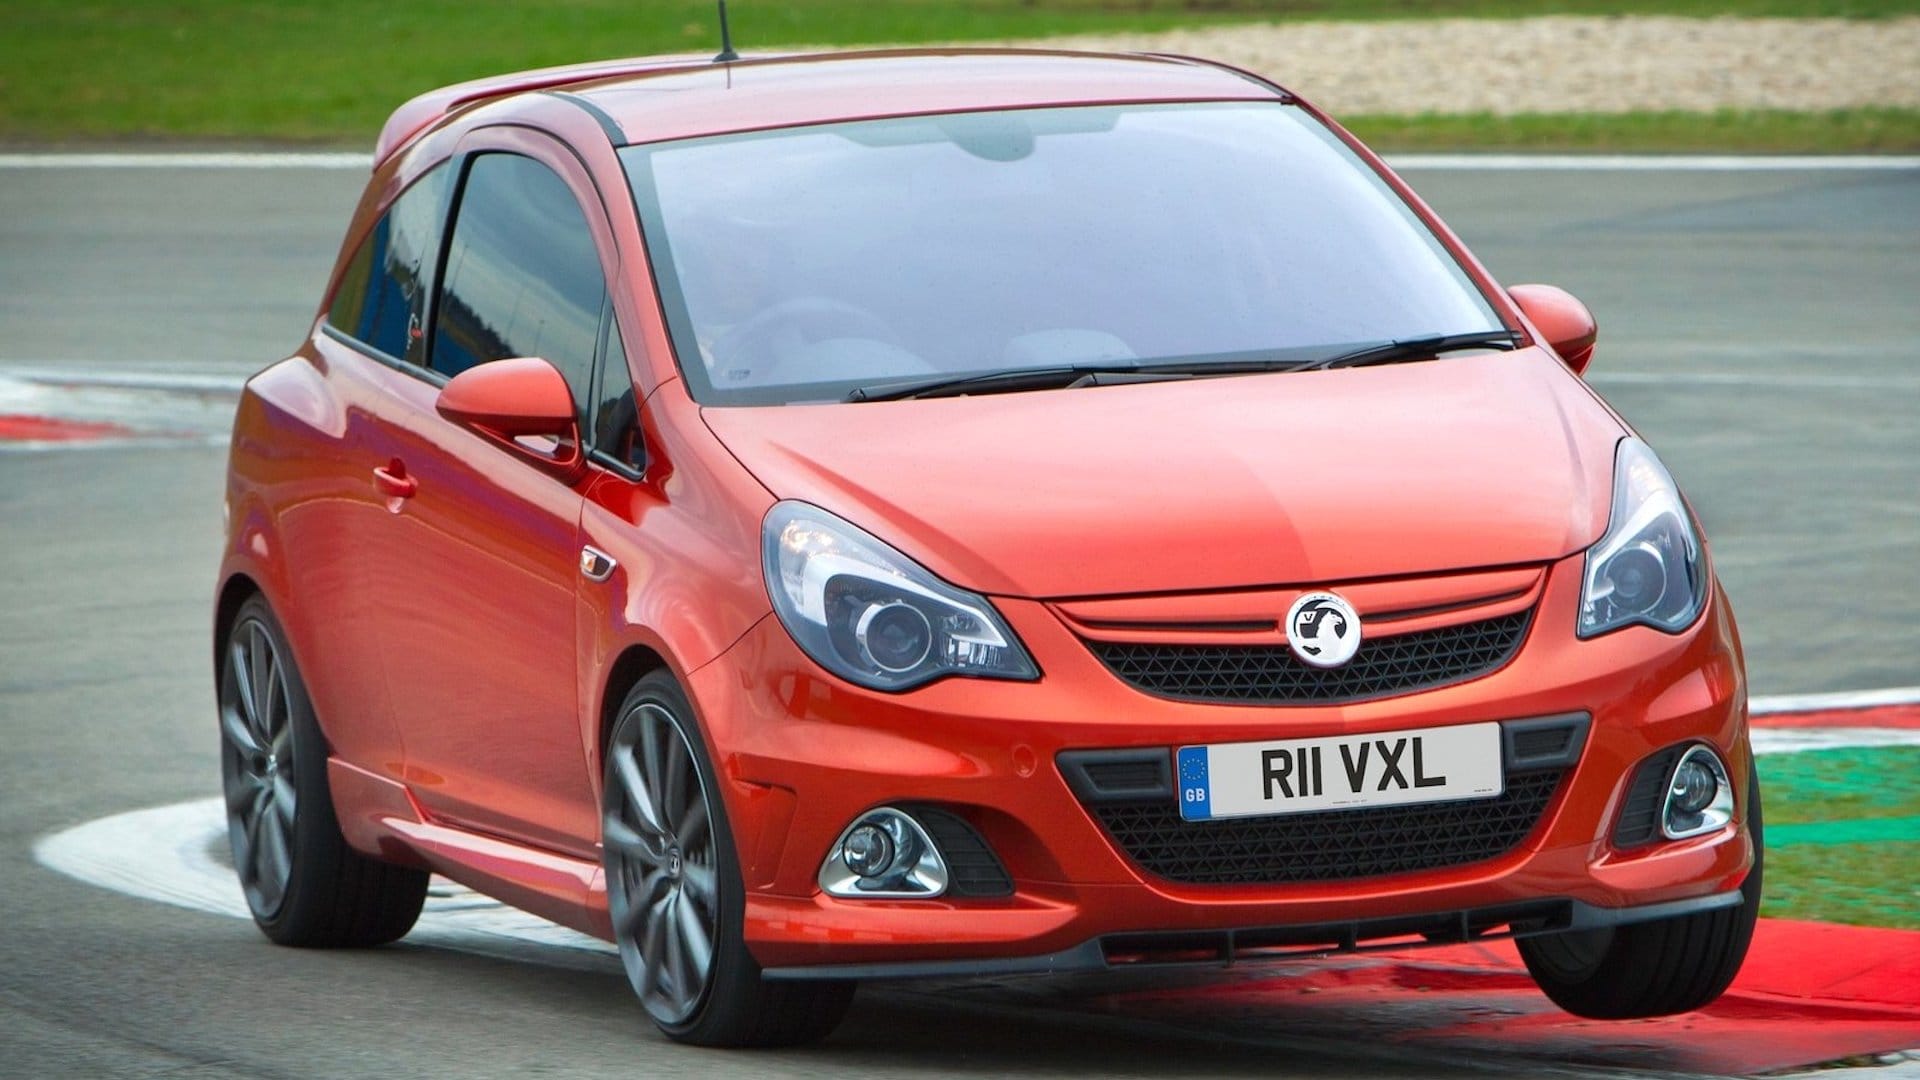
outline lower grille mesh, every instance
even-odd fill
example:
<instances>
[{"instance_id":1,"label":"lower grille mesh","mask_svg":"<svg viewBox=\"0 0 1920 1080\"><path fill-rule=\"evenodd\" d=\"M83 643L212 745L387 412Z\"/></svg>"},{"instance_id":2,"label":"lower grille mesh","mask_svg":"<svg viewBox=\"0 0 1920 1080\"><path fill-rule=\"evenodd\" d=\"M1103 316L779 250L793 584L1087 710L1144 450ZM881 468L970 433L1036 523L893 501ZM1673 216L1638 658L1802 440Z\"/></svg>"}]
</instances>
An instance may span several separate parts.
<instances>
[{"instance_id":1,"label":"lower grille mesh","mask_svg":"<svg viewBox=\"0 0 1920 1080\"><path fill-rule=\"evenodd\" d=\"M1198 884L1278 884L1344 880L1464 865L1498 857L1519 845L1532 830L1553 798L1565 770L1560 768L1508 774L1505 793L1496 798L1212 821L1185 821L1172 799L1088 805L1119 848L1144 869L1168 881Z\"/></svg>"}]
</instances>

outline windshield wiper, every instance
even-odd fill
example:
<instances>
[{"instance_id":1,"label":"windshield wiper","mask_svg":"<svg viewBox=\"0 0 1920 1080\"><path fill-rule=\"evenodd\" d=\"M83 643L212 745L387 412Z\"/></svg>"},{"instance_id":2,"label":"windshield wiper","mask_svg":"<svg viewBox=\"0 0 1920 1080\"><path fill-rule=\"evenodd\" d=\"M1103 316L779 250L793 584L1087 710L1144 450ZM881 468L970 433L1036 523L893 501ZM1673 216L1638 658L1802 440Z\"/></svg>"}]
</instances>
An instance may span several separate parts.
<instances>
[{"instance_id":1,"label":"windshield wiper","mask_svg":"<svg viewBox=\"0 0 1920 1080\"><path fill-rule=\"evenodd\" d=\"M1296 370L1320 370L1381 364L1433 357L1446 352L1470 348L1500 348L1508 350L1516 348L1520 339L1518 334L1510 329L1444 335L1432 335L1394 340L1349 351L1298 365Z\"/></svg>"},{"instance_id":2,"label":"windshield wiper","mask_svg":"<svg viewBox=\"0 0 1920 1080\"><path fill-rule=\"evenodd\" d=\"M1166 381L1268 372L1296 370L1302 366L1300 359L1261 359L1164 361L1141 363L1091 363L1008 370L968 376L861 387L849 392L843 400L855 402L958 396L979 393L993 393Z\"/></svg>"},{"instance_id":3,"label":"windshield wiper","mask_svg":"<svg viewBox=\"0 0 1920 1080\"><path fill-rule=\"evenodd\" d=\"M854 388L843 398L850 403L943 397L1248 374L1279 371L1300 371L1374 364L1429 357L1444 352L1468 348L1516 348L1519 338L1515 332L1503 329L1450 335L1432 335L1384 342L1318 359L1281 358L1130 363L1089 363L1016 369L963 376L877 384Z\"/></svg>"},{"instance_id":4,"label":"windshield wiper","mask_svg":"<svg viewBox=\"0 0 1920 1080\"><path fill-rule=\"evenodd\" d=\"M1185 371L1161 371L1131 363L1118 364L1093 363L1007 370L973 375L858 387L849 392L844 399L849 402L865 402L1066 388L1077 386L1188 377Z\"/></svg>"}]
</instances>

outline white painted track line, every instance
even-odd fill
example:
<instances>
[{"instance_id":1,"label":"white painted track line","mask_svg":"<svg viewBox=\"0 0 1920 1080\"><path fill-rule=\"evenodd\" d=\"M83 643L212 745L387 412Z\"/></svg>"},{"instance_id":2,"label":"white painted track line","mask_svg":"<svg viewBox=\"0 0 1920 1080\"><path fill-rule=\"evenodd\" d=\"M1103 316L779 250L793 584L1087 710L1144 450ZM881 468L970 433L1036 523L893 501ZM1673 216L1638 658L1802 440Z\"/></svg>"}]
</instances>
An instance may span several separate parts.
<instances>
[{"instance_id":1,"label":"white painted track line","mask_svg":"<svg viewBox=\"0 0 1920 1080\"><path fill-rule=\"evenodd\" d=\"M371 168L371 154L357 152L186 152L164 153L133 152L65 153L0 153L0 169L350 169L366 171Z\"/></svg>"},{"instance_id":2,"label":"white painted track line","mask_svg":"<svg viewBox=\"0 0 1920 1080\"><path fill-rule=\"evenodd\" d=\"M1414 153L1388 156L1392 168L1413 171L1570 171L1739 172L1920 170L1920 155L1690 155ZM257 152L93 152L0 153L0 169L285 169L368 170L372 157L361 152L263 151Z\"/></svg>"},{"instance_id":3,"label":"white painted track line","mask_svg":"<svg viewBox=\"0 0 1920 1080\"><path fill-rule=\"evenodd\" d=\"M244 387L246 375L203 372L150 371L101 367L38 365L17 365L0 361L0 380L13 379L53 387L109 387L132 390L151 390L168 392L236 394Z\"/></svg>"},{"instance_id":4,"label":"white painted track line","mask_svg":"<svg viewBox=\"0 0 1920 1080\"><path fill-rule=\"evenodd\" d=\"M1920 704L1920 685L1872 690L1786 695L1754 696L1749 699L1749 714L1754 715L1826 711L1841 709L1855 709Z\"/></svg>"}]
</instances>

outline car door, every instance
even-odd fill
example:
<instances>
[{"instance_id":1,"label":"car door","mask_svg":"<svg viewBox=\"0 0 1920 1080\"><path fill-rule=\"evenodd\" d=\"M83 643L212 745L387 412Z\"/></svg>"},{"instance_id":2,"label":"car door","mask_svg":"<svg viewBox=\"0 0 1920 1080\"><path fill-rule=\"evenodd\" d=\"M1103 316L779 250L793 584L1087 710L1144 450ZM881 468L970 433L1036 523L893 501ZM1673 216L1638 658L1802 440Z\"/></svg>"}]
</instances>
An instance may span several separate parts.
<instances>
[{"instance_id":1,"label":"car door","mask_svg":"<svg viewBox=\"0 0 1920 1080\"><path fill-rule=\"evenodd\" d=\"M575 634L582 495L568 480L435 413L432 393L421 393L399 423L400 456L417 487L398 521L413 568L385 597L389 695L404 738L406 782L425 811L446 822L563 851L592 853L599 824L579 722ZM516 356L544 357L566 376L583 418L605 308L607 275L594 234L606 232L604 211L585 172L561 146L524 128L484 129L465 139L456 154L459 180L428 338L430 381L440 383L475 365Z\"/></svg>"},{"instance_id":2,"label":"car door","mask_svg":"<svg viewBox=\"0 0 1920 1080\"><path fill-rule=\"evenodd\" d=\"M374 605L406 561L393 520L398 505L381 486L395 456L390 421L407 396L419 390L425 348L423 328L447 208L451 171L443 162L410 181L358 242L328 308L316 326L309 347L326 392L298 398L309 443L277 456L276 468L300 493L288 502L280 523L298 626L312 629L302 637L309 692L335 755L358 766L398 780L404 751L391 716L385 676L386 640Z\"/></svg>"}]
</instances>

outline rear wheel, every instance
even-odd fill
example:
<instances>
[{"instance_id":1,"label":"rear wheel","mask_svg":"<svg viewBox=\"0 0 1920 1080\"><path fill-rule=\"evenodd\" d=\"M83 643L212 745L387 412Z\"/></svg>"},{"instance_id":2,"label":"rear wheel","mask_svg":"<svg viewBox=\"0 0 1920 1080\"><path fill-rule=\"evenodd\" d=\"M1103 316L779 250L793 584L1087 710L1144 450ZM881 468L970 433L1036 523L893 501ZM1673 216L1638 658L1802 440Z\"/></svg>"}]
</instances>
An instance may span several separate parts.
<instances>
[{"instance_id":1,"label":"rear wheel","mask_svg":"<svg viewBox=\"0 0 1920 1080\"><path fill-rule=\"evenodd\" d=\"M644 677L626 697L607 746L602 799L603 843L610 913L622 961L636 995L658 1028L677 1041L710 1046L777 1046L810 1042L828 1035L842 1019L853 994L853 983L767 982L743 942L744 890L718 788L688 702L666 671Z\"/></svg>"},{"instance_id":2,"label":"rear wheel","mask_svg":"<svg viewBox=\"0 0 1920 1080\"><path fill-rule=\"evenodd\" d=\"M325 746L304 687L280 627L265 601L257 595L239 607L221 653L218 699L223 787L234 865L253 918L268 938L283 945L321 947L371 946L393 941L409 931L423 906L429 874L374 861L349 848L340 832L327 783Z\"/></svg>"},{"instance_id":3,"label":"rear wheel","mask_svg":"<svg viewBox=\"0 0 1920 1080\"><path fill-rule=\"evenodd\" d=\"M1748 818L1755 851L1753 867L1742 886L1743 902L1739 907L1605 929L1526 938L1516 943L1529 971L1543 992L1557 1005L1575 1015L1598 1019L1625 1019L1667 1015L1695 1010L1719 998L1737 973L1749 947L1761 899L1763 862L1761 801L1757 777L1750 772Z\"/></svg>"}]
</instances>

